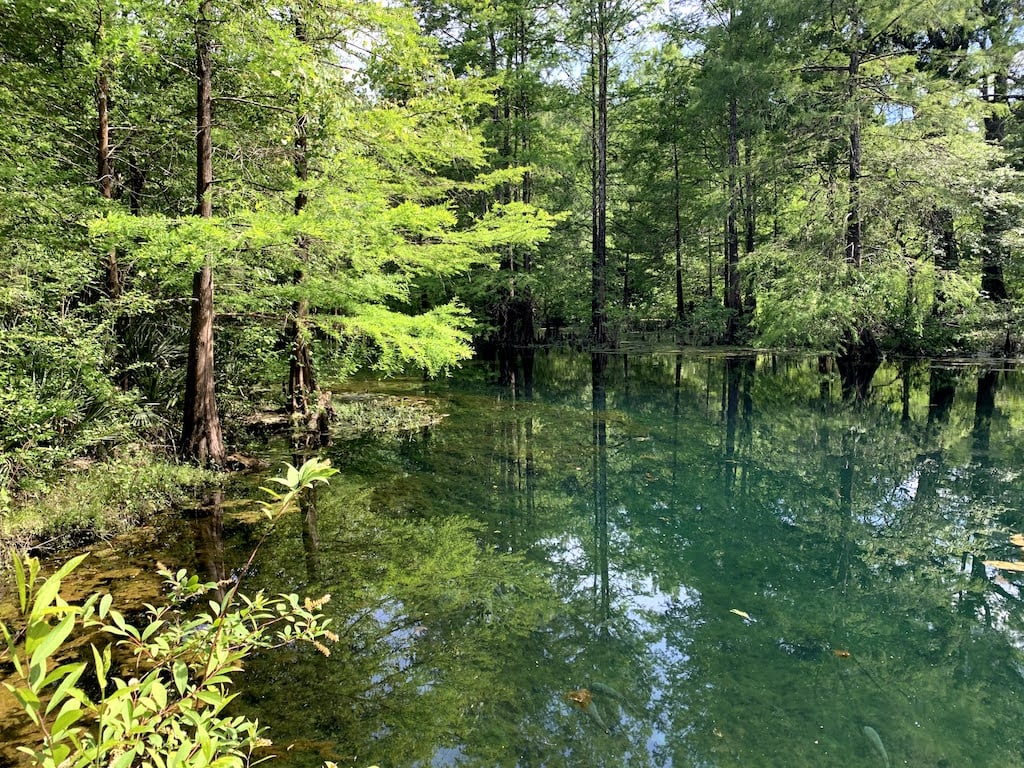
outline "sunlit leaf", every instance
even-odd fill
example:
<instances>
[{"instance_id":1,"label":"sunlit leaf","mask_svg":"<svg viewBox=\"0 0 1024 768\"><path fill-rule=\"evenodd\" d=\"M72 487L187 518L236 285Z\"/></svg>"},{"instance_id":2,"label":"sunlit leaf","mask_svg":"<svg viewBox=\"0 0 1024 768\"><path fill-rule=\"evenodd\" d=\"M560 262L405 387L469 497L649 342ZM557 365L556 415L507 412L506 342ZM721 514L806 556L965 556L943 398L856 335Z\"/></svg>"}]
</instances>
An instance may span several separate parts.
<instances>
[{"instance_id":1,"label":"sunlit leaf","mask_svg":"<svg viewBox=\"0 0 1024 768\"><path fill-rule=\"evenodd\" d=\"M60 569L45 581L38 591L32 611L32 617L40 616L57 598L63 579L83 561L88 556L84 554L73 558L62 565Z\"/></svg>"},{"instance_id":2,"label":"sunlit leaf","mask_svg":"<svg viewBox=\"0 0 1024 768\"><path fill-rule=\"evenodd\" d=\"M172 671L174 682L179 694L183 695L188 681L188 668L185 663L179 659L173 663Z\"/></svg>"},{"instance_id":3,"label":"sunlit leaf","mask_svg":"<svg viewBox=\"0 0 1024 768\"><path fill-rule=\"evenodd\" d=\"M113 596L108 593L101 598L99 606L99 617L101 620L106 618L112 604Z\"/></svg>"},{"instance_id":4,"label":"sunlit leaf","mask_svg":"<svg viewBox=\"0 0 1024 768\"><path fill-rule=\"evenodd\" d=\"M35 649L30 661L30 666L45 665L45 660L51 656L64 642L74 627L75 615L68 615L50 631L46 635Z\"/></svg>"}]
</instances>

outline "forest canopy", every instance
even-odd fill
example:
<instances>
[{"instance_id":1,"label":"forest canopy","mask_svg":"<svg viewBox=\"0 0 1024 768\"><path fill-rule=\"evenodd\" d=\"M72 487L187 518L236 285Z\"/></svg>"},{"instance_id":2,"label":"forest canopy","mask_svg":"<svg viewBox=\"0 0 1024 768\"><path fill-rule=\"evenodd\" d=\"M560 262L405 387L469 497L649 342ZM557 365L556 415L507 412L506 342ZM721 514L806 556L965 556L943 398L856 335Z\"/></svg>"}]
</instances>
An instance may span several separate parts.
<instances>
[{"instance_id":1,"label":"forest canopy","mask_svg":"<svg viewBox=\"0 0 1024 768\"><path fill-rule=\"evenodd\" d=\"M325 386L363 369L441 374L487 344L519 346L565 337L607 349L636 331L663 328L679 343L791 347L868 359L888 351L933 355L1016 349L1022 337L1020 55L1020 7L1009 0L863 0L826 4L808 0L645 3L634 0L424 0L410 3L302 0L296 3L0 0L0 250L0 486L3 505L76 456L99 456L113 443L163 443L205 463L223 465L222 412L229 432L252 407L285 408L299 427L322 428L331 406Z\"/></svg>"}]
</instances>

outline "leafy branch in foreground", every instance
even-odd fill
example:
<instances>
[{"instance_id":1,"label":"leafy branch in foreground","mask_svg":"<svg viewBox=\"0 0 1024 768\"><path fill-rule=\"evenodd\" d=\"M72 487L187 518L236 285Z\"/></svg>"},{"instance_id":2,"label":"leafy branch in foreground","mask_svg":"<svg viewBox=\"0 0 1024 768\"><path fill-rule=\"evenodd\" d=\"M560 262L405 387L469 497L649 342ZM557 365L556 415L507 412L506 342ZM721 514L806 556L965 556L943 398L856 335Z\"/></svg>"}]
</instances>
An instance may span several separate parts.
<instances>
[{"instance_id":1,"label":"leafy branch in foreground","mask_svg":"<svg viewBox=\"0 0 1024 768\"><path fill-rule=\"evenodd\" d=\"M41 578L38 558L14 559L21 626L0 625L6 647L0 654L16 671L5 685L37 728L42 742L38 747L19 747L37 765L49 768L77 768L86 766L176 768L244 766L251 762L254 748L267 745L257 721L224 713L235 694L231 693L232 675L242 669L242 661L256 649L271 649L303 640L329 656L325 643L336 639L319 610L329 599L328 594L316 600L290 595L241 595L237 579L221 598L217 596L225 584L201 583L197 576L160 567L171 595L166 606L146 605L148 623L137 627L112 605L112 595L93 594L80 605L71 605L60 596L62 583L86 558L84 554L68 561L50 577ZM284 491L269 491L272 500L263 506L272 524L289 510L300 493L336 473L325 460L310 459L298 469L289 465L286 477L273 479ZM91 650L91 661L68 661L86 642ZM210 610L199 614L187 606L206 596ZM256 546L246 566L251 564L260 545Z\"/></svg>"}]
</instances>

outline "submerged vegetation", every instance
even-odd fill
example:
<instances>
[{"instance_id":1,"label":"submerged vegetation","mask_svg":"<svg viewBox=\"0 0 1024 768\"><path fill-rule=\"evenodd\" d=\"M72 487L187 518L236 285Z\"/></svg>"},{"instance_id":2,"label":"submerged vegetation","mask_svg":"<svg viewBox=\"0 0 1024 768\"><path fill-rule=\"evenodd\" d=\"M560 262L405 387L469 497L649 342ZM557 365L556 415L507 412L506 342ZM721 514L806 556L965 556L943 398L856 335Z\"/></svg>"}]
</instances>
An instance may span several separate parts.
<instances>
[{"instance_id":1,"label":"submerged vegetation","mask_svg":"<svg viewBox=\"0 0 1024 768\"><path fill-rule=\"evenodd\" d=\"M355 436L363 433L408 431L437 425L446 414L440 412L434 400L420 396L404 396L376 394L351 393L334 399L333 407L339 426L335 434L342 438Z\"/></svg>"}]
</instances>

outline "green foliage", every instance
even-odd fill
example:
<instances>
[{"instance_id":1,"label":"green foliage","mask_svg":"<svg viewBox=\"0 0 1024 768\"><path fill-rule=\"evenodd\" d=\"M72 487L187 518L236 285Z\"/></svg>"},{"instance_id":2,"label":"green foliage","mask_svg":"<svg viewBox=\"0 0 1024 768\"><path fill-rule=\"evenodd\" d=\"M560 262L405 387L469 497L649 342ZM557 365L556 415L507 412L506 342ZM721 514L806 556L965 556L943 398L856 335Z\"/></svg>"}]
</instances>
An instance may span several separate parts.
<instances>
[{"instance_id":1,"label":"green foliage","mask_svg":"<svg viewBox=\"0 0 1024 768\"><path fill-rule=\"evenodd\" d=\"M534 252L558 221L526 202L475 205L523 177L523 168L492 174L482 132L472 119L494 102L494 82L465 72L456 76L405 5L305 2L288 7L243 3L230 9L215 8L215 217L194 217L194 118L195 2L187 10L138 0L113 5L105 0L95 5L6 3L0 24L0 107L9 118L0 129L0 144L28 151L0 153L0 252L0 488L7 498L39 489L73 458L95 455L134 439L173 444L180 415L191 275L201 264L213 264L217 291L217 385L227 428L255 402L279 406L292 344L287 335L298 306L309 312L302 325L320 371L338 378L366 366L390 373L408 364L437 375L468 356L472 320L458 299L457 280L471 270L490 270L508 247ZM97 129L105 103L110 151L108 185L97 178Z\"/></svg>"},{"instance_id":2,"label":"green foliage","mask_svg":"<svg viewBox=\"0 0 1024 768\"><path fill-rule=\"evenodd\" d=\"M49 768L98 765L166 768L190 766L241 766L251 763L254 749L269 744L256 721L224 711L235 695L230 690L234 674L241 670L243 660L255 650L275 648L306 641L328 656L325 640L336 639L319 611L330 597L302 601L295 595L268 596L260 591L250 598L238 592L239 584L200 583L197 576L160 567L171 597L165 606L147 605L146 624L136 626L114 607L111 595L93 594L80 605L71 605L60 596L62 583L86 558L83 554L68 561L53 574L42 579L38 558L13 561L20 615L17 624L0 623L6 647L1 657L14 667L13 681L5 684L39 733L39 746L21 748L33 764ZM335 472L327 463L312 458L299 468L289 466L285 477L273 479L284 491L268 491L272 499L263 506L272 523L289 511L302 491L324 482ZM67 661L82 632L91 649L85 660ZM199 613L190 607L205 599L209 608Z\"/></svg>"},{"instance_id":3,"label":"green foliage","mask_svg":"<svg viewBox=\"0 0 1024 768\"><path fill-rule=\"evenodd\" d=\"M298 327L322 382L365 368L391 373L407 365L440 375L469 355L472 336L586 322L590 313L591 112L588 8L573 1L554 11L534 0L479 2L239 4L214 8L214 218L194 218L194 2L185 9L143 0L49 3L0 4L0 147L0 358L0 487L9 497L40 486L71 458L100 454L108 443L139 439L170 443L179 418L191 272L201 263L215 266L218 386L227 430L250 403L278 404ZM873 330L887 346L920 352L981 346L1017 327L1013 312L992 311L980 289L982 267L1002 269L1011 304L1020 296L1020 118L999 90L1020 48L1019 14L1006 2L822 3L738 0L699 4L676 18L645 7L660 34L612 57L608 203L608 312L618 325L678 318L689 342L722 339L726 220L737 222L745 312L759 345L792 344L832 348L852 330ZM112 163L102 197L96 159L100 101L106 103ZM856 207L866 273L847 274L843 262L851 210ZM609 2L607 21L620 37L640 6ZM856 126L862 150L854 180L850 176L850 138Z\"/></svg>"},{"instance_id":4,"label":"green foliage","mask_svg":"<svg viewBox=\"0 0 1024 768\"><path fill-rule=\"evenodd\" d=\"M0 486L13 491L33 479L37 480L69 458L93 450L105 441L124 438L133 431L123 418L135 399L117 392L103 369L105 332L81 316L57 318L49 322L38 314L13 322L0 337Z\"/></svg>"},{"instance_id":5,"label":"green foliage","mask_svg":"<svg viewBox=\"0 0 1024 768\"><path fill-rule=\"evenodd\" d=\"M217 481L214 474L186 464L171 463L138 445L114 448L113 455L94 461L78 459L72 469L58 477L35 480L25 485L17 495L0 495L0 544L7 548L27 549L42 544L49 548L63 548L91 538L112 536L130 529L155 514L194 498L198 490Z\"/></svg>"}]
</instances>

